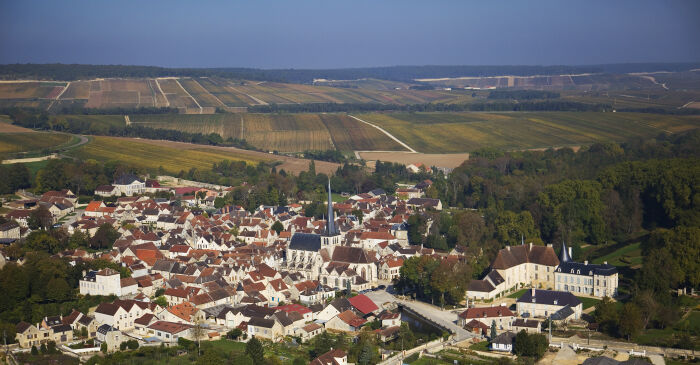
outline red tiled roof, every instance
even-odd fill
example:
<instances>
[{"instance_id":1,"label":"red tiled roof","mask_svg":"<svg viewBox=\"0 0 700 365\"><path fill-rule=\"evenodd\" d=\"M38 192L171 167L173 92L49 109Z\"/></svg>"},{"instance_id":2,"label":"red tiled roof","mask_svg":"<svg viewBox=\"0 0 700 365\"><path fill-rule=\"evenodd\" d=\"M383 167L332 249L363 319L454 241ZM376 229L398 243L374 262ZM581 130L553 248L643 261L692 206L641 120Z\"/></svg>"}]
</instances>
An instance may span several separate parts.
<instances>
[{"instance_id":1,"label":"red tiled roof","mask_svg":"<svg viewBox=\"0 0 700 365\"><path fill-rule=\"evenodd\" d=\"M276 309L289 313L290 312L296 312L302 314L311 313L312 311L308 308L302 305L298 304L287 304L289 305L285 305L276 307Z\"/></svg>"},{"instance_id":2,"label":"red tiled roof","mask_svg":"<svg viewBox=\"0 0 700 365\"><path fill-rule=\"evenodd\" d=\"M377 305L364 294L360 294L347 300L359 311L364 314L370 313L378 309Z\"/></svg>"},{"instance_id":3,"label":"red tiled roof","mask_svg":"<svg viewBox=\"0 0 700 365\"><path fill-rule=\"evenodd\" d=\"M367 322L366 320L356 315L350 310L346 310L346 311L339 314L336 316L339 318L344 322L355 328L362 326L363 324Z\"/></svg>"},{"instance_id":4,"label":"red tiled roof","mask_svg":"<svg viewBox=\"0 0 700 365\"><path fill-rule=\"evenodd\" d=\"M91 201L87 206L85 209L86 212L94 212L98 210L101 206L104 203L101 201Z\"/></svg>"},{"instance_id":5,"label":"red tiled roof","mask_svg":"<svg viewBox=\"0 0 700 365\"><path fill-rule=\"evenodd\" d=\"M514 316L513 312L509 310L506 306L498 306L496 307L480 307L470 308L463 312L459 314L459 317L467 319L471 318L498 317Z\"/></svg>"}]
</instances>

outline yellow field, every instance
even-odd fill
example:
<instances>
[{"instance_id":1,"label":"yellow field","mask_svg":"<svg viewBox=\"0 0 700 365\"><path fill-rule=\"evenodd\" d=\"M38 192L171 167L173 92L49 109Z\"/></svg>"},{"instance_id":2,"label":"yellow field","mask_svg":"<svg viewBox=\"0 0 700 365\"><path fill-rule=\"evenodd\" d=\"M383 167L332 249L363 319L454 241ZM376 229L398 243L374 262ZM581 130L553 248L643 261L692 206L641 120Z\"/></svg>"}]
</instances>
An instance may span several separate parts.
<instances>
[{"instance_id":1,"label":"yellow field","mask_svg":"<svg viewBox=\"0 0 700 365\"><path fill-rule=\"evenodd\" d=\"M123 138L95 136L89 143L78 148L70 153L80 158L87 159L94 159L100 161L108 161L112 160L121 161L135 167L151 170L161 167L170 173L177 173L182 170L188 171L190 168L207 169L211 168L213 164L226 159L234 161L244 161L250 164L255 164L264 160L263 158L248 156L220 149L207 148L187 149L170 147L173 143L153 141L144 142L132 139Z\"/></svg>"},{"instance_id":2,"label":"yellow field","mask_svg":"<svg viewBox=\"0 0 700 365\"><path fill-rule=\"evenodd\" d=\"M40 132L29 132L27 133L4 133L0 134L0 153L7 155L12 154L28 152L41 152L45 150L49 152L59 146L70 142L72 138L71 135Z\"/></svg>"},{"instance_id":3,"label":"yellow field","mask_svg":"<svg viewBox=\"0 0 700 365\"><path fill-rule=\"evenodd\" d=\"M266 150L276 150L282 152L299 152L307 150L324 150L333 149L330 134L317 114L279 115L248 114L243 118L242 134L245 139L254 146Z\"/></svg>"}]
</instances>

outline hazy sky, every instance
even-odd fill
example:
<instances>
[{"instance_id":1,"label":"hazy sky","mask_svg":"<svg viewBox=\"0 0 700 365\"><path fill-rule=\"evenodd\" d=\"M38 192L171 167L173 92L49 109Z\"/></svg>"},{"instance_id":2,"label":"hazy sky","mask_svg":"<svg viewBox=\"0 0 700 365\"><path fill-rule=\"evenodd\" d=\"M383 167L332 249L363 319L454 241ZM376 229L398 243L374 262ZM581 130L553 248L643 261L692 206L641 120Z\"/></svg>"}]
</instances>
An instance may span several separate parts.
<instances>
[{"instance_id":1,"label":"hazy sky","mask_svg":"<svg viewBox=\"0 0 700 365\"><path fill-rule=\"evenodd\" d=\"M0 0L0 63L74 63L152 65L180 67L330 68L398 65L573 64L666 61L700 61L700 1L643 0L521 1L482 0L478 1L401 1L363 0L341 1L328 0L168 1L68 1Z\"/></svg>"}]
</instances>

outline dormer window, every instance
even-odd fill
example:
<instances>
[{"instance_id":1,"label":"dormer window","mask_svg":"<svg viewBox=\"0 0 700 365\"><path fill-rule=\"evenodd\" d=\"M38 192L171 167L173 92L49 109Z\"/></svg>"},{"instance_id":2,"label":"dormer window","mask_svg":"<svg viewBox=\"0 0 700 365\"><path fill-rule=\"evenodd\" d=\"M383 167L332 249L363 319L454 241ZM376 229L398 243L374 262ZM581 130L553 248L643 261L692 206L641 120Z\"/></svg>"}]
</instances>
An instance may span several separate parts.
<instances>
[{"instance_id":1,"label":"dormer window","mask_svg":"<svg viewBox=\"0 0 700 365\"><path fill-rule=\"evenodd\" d=\"M580 275L580 270L577 270L577 274Z\"/></svg>"},{"instance_id":2,"label":"dormer window","mask_svg":"<svg viewBox=\"0 0 700 365\"><path fill-rule=\"evenodd\" d=\"M574 269L570 269L572 270L569 272L573 274L574 273Z\"/></svg>"},{"instance_id":3,"label":"dormer window","mask_svg":"<svg viewBox=\"0 0 700 365\"><path fill-rule=\"evenodd\" d=\"M557 305L558 304L558 300L555 299L553 303L555 305Z\"/></svg>"}]
</instances>

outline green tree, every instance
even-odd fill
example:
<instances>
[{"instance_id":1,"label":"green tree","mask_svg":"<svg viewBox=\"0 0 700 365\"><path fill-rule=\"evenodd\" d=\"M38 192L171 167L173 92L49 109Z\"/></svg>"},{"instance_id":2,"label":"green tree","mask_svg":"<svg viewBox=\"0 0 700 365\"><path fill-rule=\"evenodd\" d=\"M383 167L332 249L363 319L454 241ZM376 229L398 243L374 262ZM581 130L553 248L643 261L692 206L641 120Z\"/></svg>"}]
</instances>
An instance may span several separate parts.
<instances>
[{"instance_id":1,"label":"green tree","mask_svg":"<svg viewBox=\"0 0 700 365\"><path fill-rule=\"evenodd\" d=\"M593 315L600 328L602 331L610 334L614 334L618 326L619 318L616 303L608 297L604 297L600 302L596 303L595 308Z\"/></svg>"},{"instance_id":2,"label":"green tree","mask_svg":"<svg viewBox=\"0 0 700 365\"><path fill-rule=\"evenodd\" d=\"M239 328L235 328L227 332L227 336L230 340L231 339L237 340L242 334L242 330Z\"/></svg>"},{"instance_id":3,"label":"green tree","mask_svg":"<svg viewBox=\"0 0 700 365\"><path fill-rule=\"evenodd\" d=\"M105 354L107 353L108 349L106 342L103 342L100 346L100 351L104 353Z\"/></svg>"},{"instance_id":4,"label":"green tree","mask_svg":"<svg viewBox=\"0 0 700 365\"><path fill-rule=\"evenodd\" d=\"M71 288L64 278L54 278L50 279L46 285L46 298L51 301L59 302L67 300L71 297Z\"/></svg>"},{"instance_id":5,"label":"green tree","mask_svg":"<svg viewBox=\"0 0 700 365\"><path fill-rule=\"evenodd\" d=\"M41 205L38 208L31 212L28 221L28 225L30 229L34 230L42 228L43 229L47 229L51 226L53 222L53 218L51 214L45 206Z\"/></svg>"},{"instance_id":6,"label":"green tree","mask_svg":"<svg viewBox=\"0 0 700 365\"><path fill-rule=\"evenodd\" d=\"M158 296L154 301L154 303L164 308L168 308L168 304L167 299L163 296Z\"/></svg>"},{"instance_id":7,"label":"green tree","mask_svg":"<svg viewBox=\"0 0 700 365\"><path fill-rule=\"evenodd\" d=\"M275 231L279 236L280 232L284 230L284 227L281 222L277 221L275 221L275 222L271 227L271 229Z\"/></svg>"},{"instance_id":8,"label":"green tree","mask_svg":"<svg viewBox=\"0 0 700 365\"><path fill-rule=\"evenodd\" d=\"M365 343L358 357L358 363L363 365L367 365L371 363L373 356L372 357L372 352L371 345L367 343Z\"/></svg>"},{"instance_id":9,"label":"green tree","mask_svg":"<svg viewBox=\"0 0 700 365\"><path fill-rule=\"evenodd\" d=\"M103 249L112 247L114 243L119 236L119 234L116 230L112 225L108 223L104 223L99 227L94 236L90 239L90 243L91 247L98 249Z\"/></svg>"},{"instance_id":10,"label":"green tree","mask_svg":"<svg viewBox=\"0 0 700 365\"><path fill-rule=\"evenodd\" d=\"M254 365L260 365L264 364L264 352L263 347L261 343L258 339L253 336L246 344L245 353L250 356L253 361Z\"/></svg>"},{"instance_id":11,"label":"green tree","mask_svg":"<svg viewBox=\"0 0 700 365\"><path fill-rule=\"evenodd\" d=\"M87 247L88 245L89 236L81 230L80 229L76 229L71 237L70 237L68 246L73 249L75 249L81 247Z\"/></svg>"},{"instance_id":12,"label":"green tree","mask_svg":"<svg viewBox=\"0 0 700 365\"><path fill-rule=\"evenodd\" d=\"M491 340L492 340L497 336L496 325L495 320L492 320L491 329L490 327L490 332Z\"/></svg>"},{"instance_id":13,"label":"green tree","mask_svg":"<svg viewBox=\"0 0 700 365\"><path fill-rule=\"evenodd\" d=\"M34 345L32 345L31 349L31 353L33 356L37 356L39 353L39 352L36 346Z\"/></svg>"},{"instance_id":14,"label":"green tree","mask_svg":"<svg viewBox=\"0 0 700 365\"><path fill-rule=\"evenodd\" d=\"M619 330L621 335L626 337L629 341L631 337L635 336L643 329L644 325L642 315L638 307L632 302L627 302L621 309L619 319Z\"/></svg>"}]
</instances>

